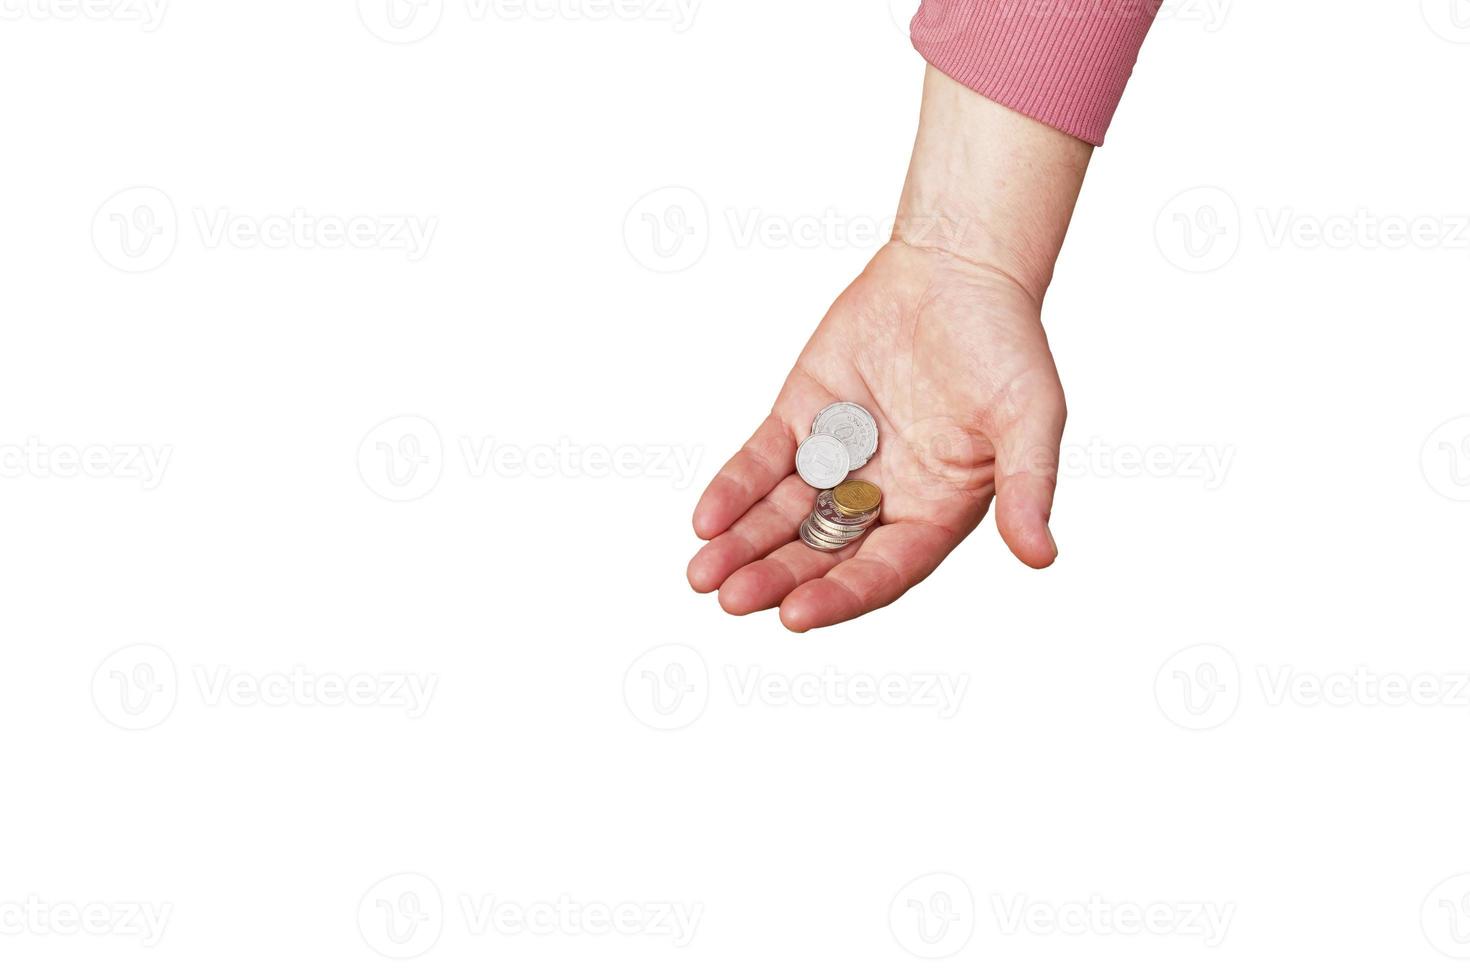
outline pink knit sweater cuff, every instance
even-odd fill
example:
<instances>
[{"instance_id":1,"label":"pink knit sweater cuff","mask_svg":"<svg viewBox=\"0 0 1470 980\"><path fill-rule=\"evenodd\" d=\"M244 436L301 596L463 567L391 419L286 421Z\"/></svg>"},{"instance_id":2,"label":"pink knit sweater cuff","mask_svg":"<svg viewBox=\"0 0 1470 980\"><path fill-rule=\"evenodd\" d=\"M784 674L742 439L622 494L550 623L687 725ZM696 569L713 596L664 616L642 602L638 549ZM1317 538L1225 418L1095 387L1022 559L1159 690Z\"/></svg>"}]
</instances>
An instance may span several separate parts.
<instances>
[{"instance_id":1,"label":"pink knit sweater cuff","mask_svg":"<svg viewBox=\"0 0 1470 980\"><path fill-rule=\"evenodd\" d=\"M1161 0L924 0L910 27L913 45L935 68L983 96L1094 145L1101 145Z\"/></svg>"}]
</instances>

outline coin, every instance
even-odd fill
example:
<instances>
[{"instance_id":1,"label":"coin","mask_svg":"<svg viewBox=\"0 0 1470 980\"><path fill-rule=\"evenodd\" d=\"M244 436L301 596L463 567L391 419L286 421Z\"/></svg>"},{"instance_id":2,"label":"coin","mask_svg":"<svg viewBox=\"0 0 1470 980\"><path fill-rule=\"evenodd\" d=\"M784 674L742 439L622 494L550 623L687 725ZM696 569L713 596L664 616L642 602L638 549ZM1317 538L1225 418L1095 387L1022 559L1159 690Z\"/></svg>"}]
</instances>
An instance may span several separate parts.
<instances>
[{"instance_id":1,"label":"coin","mask_svg":"<svg viewBox=\"0 0 1470 980\"><path fill-rule=\"evenodd\" d=\"M874 505L858 513L845 513L838 504L835 490L824 490L817 495L812 511L800 526L799 534L802 541L812 548L823 551L837 551L862 537L878 520L882 493L876 486L860 481L846 481L842 487L860 483L844 492L844 497L855 497L859 503L871 501Z\"/></svg>"},{"instance_id":2,"label":"coin","mask_svg":"<svg viewBox=\"0 0 1470 980\"><path fill-rule=\"evenodd\" d=\"M802 442L796 453L796 467L798 473L806 483L818 489L831 489L845 480L851 468L848 450L841 440L829 434L818 433L810 436Z\"/></svg>"},{"instance_id":3,"label":"coin","mask_svg":"<svg viewBox=\"0 0 1470 980\"><path fill-rule=\"evenodd\" d=\"M859 480L847 480L832 490L832 499L838 511L847 516L861 515L878 508L881 502L882 494L878 487L871 483Z\"/></svg>"},{"instance_id":4,"label":"coin","mask_svg":"<svg viewBox=\"0 0 1470 980\"><path fill-rule=\"evenodd\" d=\"M858 469L865 465L878 448L878 427L871 414L861 406L851 402L837 402L821 410L814 419L812 432L833 435L840 439L848 449L852 469Z\"/></svg>"},{"instance_id":5,"label":"coin","mask_svg":"<svg viewBox=\"0 0 1470 980\"><path fill-rule=\"evenodd\" d=\"M818 498L812 512L834 526L847 528L862 527L872 522L877 516L876 510L862 514L852 515L844 514L834 502L830 491L824 491Z\"/></svg>"},{"instance_id":6,"label":"coin","mask_svg":"<svg viewBox=\"0 0 1470 980\"><path fill-rule=\"evenodd\" d=\"M841 523L830 518L819 508L812 513L809 518L815 529L830 538L848 540L859 537L866 532L869 527L876 522L876 515L860 523Z\"/></svg>"},{"instance_id":7,"label":"coin","mask_svg":"<svg viewBox=\"0 0 1470 980\"><path fill-rule=\"evenodd\" d=\"M816 550L829 552L838 551L845 547L850 541L830 539L816 531L809 518L801 524L799 534L803 542Z\"/></svg>"}]
</instances>

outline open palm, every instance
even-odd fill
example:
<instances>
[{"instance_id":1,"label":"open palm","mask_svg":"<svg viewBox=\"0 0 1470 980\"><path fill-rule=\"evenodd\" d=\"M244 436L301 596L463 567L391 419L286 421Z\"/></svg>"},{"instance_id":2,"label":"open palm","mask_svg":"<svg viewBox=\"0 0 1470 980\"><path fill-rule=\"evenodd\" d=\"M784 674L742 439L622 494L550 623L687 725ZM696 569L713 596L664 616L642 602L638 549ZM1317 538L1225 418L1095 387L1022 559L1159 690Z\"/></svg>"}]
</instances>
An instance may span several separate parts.
<instances>
[{"instance_id":1,"label":"open palm","mask_svg":"<svg viewBox=\"0 0 1470 980\"><path fill-rule=\"evenodd\" d=\"M938 251L895 242L885 247L834 305L802 352L764 424L712 480L693 514L696 533L707 542L688 566L689 583L699 592L719 591L719 602L728 613L743 614L780 605L781 622L797 632L837 623L887 605L926 577L981 520L995 497L999 530L1016 557L1037 568L1051 564L1057 552L1048 528L1065 404L1034 296L1001 272ZM836 554L811 549L797 539L797 527L810 511L816 494L794 471L794 452L819 410L834 401L854 401L871 411L879 427L879 452L854 476L876 483L884 491L881 525Z\"/></svg>"}]
</instances>

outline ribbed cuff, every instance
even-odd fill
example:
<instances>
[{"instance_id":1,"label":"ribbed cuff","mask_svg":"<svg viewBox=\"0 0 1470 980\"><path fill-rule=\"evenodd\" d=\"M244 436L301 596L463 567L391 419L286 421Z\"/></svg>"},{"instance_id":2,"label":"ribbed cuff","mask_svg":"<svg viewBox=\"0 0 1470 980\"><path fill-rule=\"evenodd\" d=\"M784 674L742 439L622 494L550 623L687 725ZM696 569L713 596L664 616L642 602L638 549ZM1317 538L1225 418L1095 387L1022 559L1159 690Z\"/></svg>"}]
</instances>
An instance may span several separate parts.
<instances>
[{"instance_id":1,"label":"ribbed cuff","mask_svg":"<svg viewBox=\"0 0 1470 980\"><path fill-rule=\"evenodd\" d=\"M981 95L1096 146L1100 146L1129 79L1138 54L1161 0L924 0L910 27L914 47L938 70Z\"/></svg>"}]
</instances>

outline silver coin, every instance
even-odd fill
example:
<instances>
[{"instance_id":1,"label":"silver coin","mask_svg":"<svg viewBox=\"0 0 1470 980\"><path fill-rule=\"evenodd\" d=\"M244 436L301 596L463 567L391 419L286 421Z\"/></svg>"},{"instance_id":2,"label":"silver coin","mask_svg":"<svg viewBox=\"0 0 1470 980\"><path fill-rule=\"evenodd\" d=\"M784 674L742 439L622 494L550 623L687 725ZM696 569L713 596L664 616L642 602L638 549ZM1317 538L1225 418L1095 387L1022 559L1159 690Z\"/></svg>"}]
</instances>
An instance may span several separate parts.
<instances>
[{"instance_id":1,"label":"silver coin","mask_svg":"<svg viewBox=\"0 0 1470 980\"><path fill-rule=\"evenodd\" d=\"M799 535L802 541L810 547L820 551L829 552L839 551L850 542L830 540L818 532L811 526L811 521L807 520L802 523L799 530Z\"/></svg>"},{"instance_id":2,"label":"silver coin","mask_svg":"<svg viewBox=\"0 0 1470 980\"><path fill-rule=\"evenodd\" d=\"M842 441L835 436L819 433L809 437L801 443L796 454L796 467L798 473L806 483L818 489L831 489L845 480L851 468L848 450Z\"/></svg>"},{"instance_id":3,"label":"silver coin","mask_svg":"<svg viewBox=\"0 0 1470 980\"><path fill-rule=\"evenodd\" d=\"M811 516L816 522L835 533L859 533L873 524L877 515L861 520L853 520L845 518L829 509L818 507L813 509Z\"/></svg>"},{"instance_id":4,"label":"silver coin","mask_svg":"<svg viewBox=\"0 0 1470 980\"><path fill-rule=\"evenodd\" d=\"M813 434L823 433L833 435L840 439L848 449L851 469L857 469L864 465L878 449L878 428L871 414L861 406L851 402L839 402L828 406L818 413L813 422Z\"/></svg>"},{"instance_id":5,"label":"silver coin","mask_svg":"<svg viewBox=\"0 0 1470 980\"><path fill-rule=\"evenodd\" d=\"M832 540L848 542L861 537L868 529L867 527L849 528L840 528L834 527L814 515L810 519L811 527L821 535Z\"/></svg>"}]
</instances>

